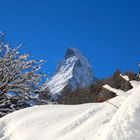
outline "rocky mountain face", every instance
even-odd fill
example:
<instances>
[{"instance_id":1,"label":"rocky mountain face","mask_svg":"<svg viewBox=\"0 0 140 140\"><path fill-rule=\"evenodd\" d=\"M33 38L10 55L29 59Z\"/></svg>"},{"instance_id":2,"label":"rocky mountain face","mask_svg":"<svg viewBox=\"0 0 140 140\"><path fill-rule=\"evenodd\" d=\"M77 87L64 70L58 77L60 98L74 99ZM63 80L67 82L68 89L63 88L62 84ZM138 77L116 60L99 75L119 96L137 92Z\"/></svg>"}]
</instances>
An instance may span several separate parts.
<instances>
[{"instance_id":1,"label":"rocky mountain face","mask_svg":"<svg viewBox=\"0 0 140 140\"><path fill-rule=\"evenodd\" d=\"M51 80L46 83L46 87L49 91L50 95L53 100L57 100L60 95L61 97L62 91L63 93L64 88L68 87L69 89L73 91L78 88L84 88L88 87L92 84L95 79L94 78L92 67L88 60L78 49L74 48L70 48L66 51L64 60L61 61L58 66L57 72L51 79Z\"/></svg>"}]
</instances>

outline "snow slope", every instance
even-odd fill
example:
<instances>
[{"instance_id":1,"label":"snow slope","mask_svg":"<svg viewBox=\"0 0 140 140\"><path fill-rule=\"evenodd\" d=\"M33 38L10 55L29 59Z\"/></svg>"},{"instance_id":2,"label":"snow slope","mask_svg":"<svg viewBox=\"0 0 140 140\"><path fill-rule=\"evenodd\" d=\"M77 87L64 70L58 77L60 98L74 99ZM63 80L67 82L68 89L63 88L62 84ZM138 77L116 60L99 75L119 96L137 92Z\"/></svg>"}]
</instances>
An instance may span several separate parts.
<instances>
[{"instance_id":1,"label":"snow slope","mask_svg":"<svg viewBox=\"0 0 140 140\"><path fill-rule=\"evenodd\" d=\"M57 72L51 79L51 80L46 83L45 88L49 89L50 93L51 96L53 100L56 100L59 96L65 87L67 86L72 90L74 90L78 88L81 88L90 86L93 82L93 76L92 67L85 56L83 56L81 52L75 48L70 48L66 51L65 58L60 64L59 64Z\"/></svg>"},{"instance_id":2,"label":"snow slope","mask_svg":"<svg viewBox=\"0 0 140 140\"><path fill-rule=\"evenodd\" d=\"M124 75L120 74L121 77L127 81L129 81L129 77L126 75Z\"/></svg>"},{"instance_id":3,"label":"snow slope","mask_svg":"<svg viewBox=\"0 0 140 140\"><path fill-rule=\"evenodd\" d=\"M51 95L53 98L58 98L56 97L62 93L60 93L68 83L69 79L71 79L73 75L73 69L77 60L79 59L75 57L70 57L70 58L66 60L64 65L62 66L57 74L53 76L51 80L47 83L47 87L49 88Z\"/></svg>"},{"instance_id":4,"label":"snow slope","mask_svg":"<svg viewBox=\"0 0 140 140\"><path fill-rule=\"evenodd\" d=\"M119 91L121 90L114 89L109 86L105 86L103 87L115 92L119 95L118 96L106 102L102 103L94 103L79 105L50 105L38 106L21 110L8 115L0 119L0 140L140 140L140 97L139 92L140 94L140 84L135 81L135 85L133 89L127 92Z\"/></svg>"},{"instance_id":5,"label":"snow slope","mask_svg":"<svg viewBox=\"0 0 140 140\"><path fill-rule=\"evenodd\" d=\"M135 91L134 93L129 96L128 97L127 99L119 109L114 115L109 123L104 127L102 134L100 131L100 139L111 140L140 140L140 105L140 94L139 96L140 90L140 85Z\"/></svg>"}]
</instances>

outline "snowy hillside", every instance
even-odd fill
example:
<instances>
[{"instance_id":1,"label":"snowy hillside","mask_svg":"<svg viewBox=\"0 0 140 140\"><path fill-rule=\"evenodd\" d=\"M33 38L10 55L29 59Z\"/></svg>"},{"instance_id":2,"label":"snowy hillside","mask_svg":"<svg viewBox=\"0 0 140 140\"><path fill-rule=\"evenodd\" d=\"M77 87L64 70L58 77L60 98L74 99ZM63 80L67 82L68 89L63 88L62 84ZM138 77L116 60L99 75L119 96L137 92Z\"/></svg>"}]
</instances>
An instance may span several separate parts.
<instances>
[{"instance_id":1,"label":"snowy hillside","mask_svg":"<svg viewBox=\"0 0 140 140\"><path fill-rule=\"evenodd\" d=\"M46 87L44 88L48 88L52 97L54 100L57 99L58 96L61 95L61 91L67 86L72 90L73 90L79 87L86 87L90 86L93 82L93 75L92 68L86 57L83 56L80 51L74 48L70 48L66 51L65 58L60 64L59 64L57 72L52 78L49 82L46 83Z\"/></svg>"},{"instance_id":2,"label":"snowy hillside","mask_svg":"<svg viewBox=\"0 0 140 140\"><path fill-rule=\"evenodd\" d=\"M0 140L140 140L140 97L139 92L140 94L140 82L132 81L133 86L134 88L129 91L125 92L120 90L114 89L107 85L103 87L107 89L115 92L118 96L106 102L102 103L94 103L79 105L50 105L38 106L21 110L8 115L0 119Z\"/></svg>"}]
</instances>

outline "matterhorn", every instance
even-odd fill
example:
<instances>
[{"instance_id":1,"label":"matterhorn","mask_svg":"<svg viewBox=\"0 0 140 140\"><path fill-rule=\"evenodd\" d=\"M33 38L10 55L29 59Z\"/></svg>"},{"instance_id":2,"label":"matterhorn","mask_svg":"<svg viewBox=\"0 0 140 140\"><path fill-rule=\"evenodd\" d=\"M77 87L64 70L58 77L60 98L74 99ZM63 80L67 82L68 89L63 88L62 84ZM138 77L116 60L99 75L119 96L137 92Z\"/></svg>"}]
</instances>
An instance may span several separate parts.
<instances>
[{"instance_id":1,"label":"matterhorn","mask_svg":"<svg viewBox=\"0 0 140 140\"><path fill-rule=\"evenodd\" d=\"M46 87L49 91L50 95L53 100L57 100L61 95L64 89L64 88L68 87L69 89L73 91L77 89L78 88L83 88L88 87L93 83L94 79L94 77L92 67L88 60L78 49L74 48L68 48L65 54L65 57L58 65L57 71L55 75L46 83Z\"/></svg>"}]
</instances>

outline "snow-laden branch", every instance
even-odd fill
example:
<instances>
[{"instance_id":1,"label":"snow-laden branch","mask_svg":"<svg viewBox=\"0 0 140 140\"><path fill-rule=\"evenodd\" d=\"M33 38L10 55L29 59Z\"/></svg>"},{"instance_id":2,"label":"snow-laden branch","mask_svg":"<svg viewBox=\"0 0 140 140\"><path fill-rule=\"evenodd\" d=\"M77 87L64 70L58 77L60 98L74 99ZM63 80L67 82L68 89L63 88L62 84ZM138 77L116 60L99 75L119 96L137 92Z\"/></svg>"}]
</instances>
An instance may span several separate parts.
<instances>
[{"instance_id":1,"label":"snow-laden branch","mask_svg":"<svg viewBox=\"0 0 140 140\"><path fill-rule=\"evenodd\" d=\"M4 105L8 104L10 99L8 99L5 95L9 94L14 95L20 100L24 100L26 101L32 99L39 101L40 101L37 96L35 98L34 94L36 94L35 91L38 90L38 92L41 88L41 84L40 84L43 77L44 76L40 70L41 66L44 62L43 60L38 61L30 59L30 55L28 54L21 54L19 51L19 47L20 49L21 45L16 48L12 49L10 45L6 43L5 44L4 34L1 34L0 37L0 98L6 98L6 100L2 99L1 101L0 99L0 111L4 110L2 108L1 110L1 105L6 104ZM18 102L17 99L16 102Z\"/></svg>"}]
</instances>

